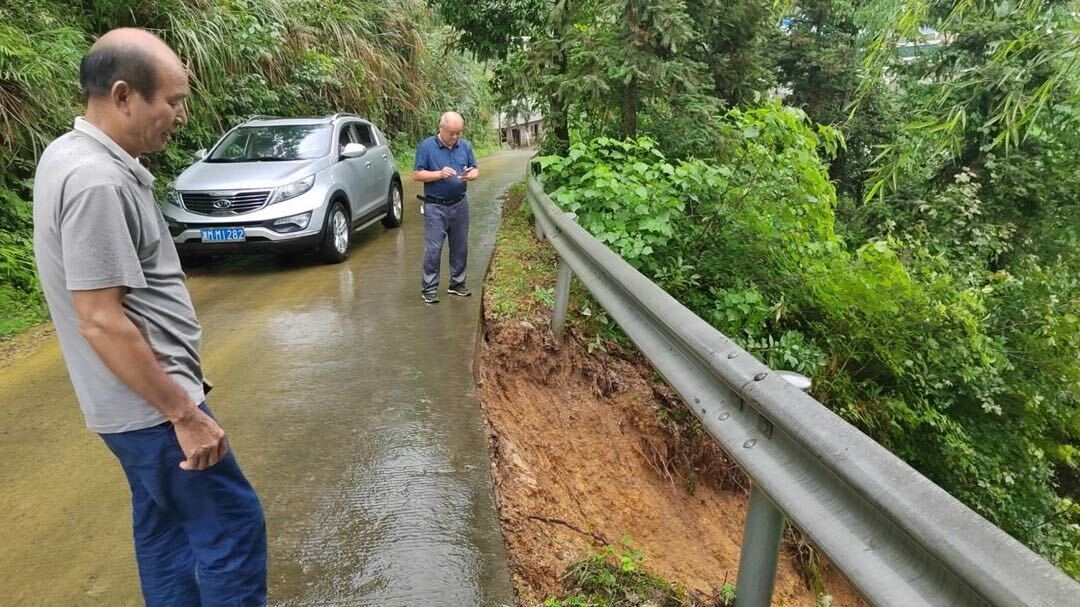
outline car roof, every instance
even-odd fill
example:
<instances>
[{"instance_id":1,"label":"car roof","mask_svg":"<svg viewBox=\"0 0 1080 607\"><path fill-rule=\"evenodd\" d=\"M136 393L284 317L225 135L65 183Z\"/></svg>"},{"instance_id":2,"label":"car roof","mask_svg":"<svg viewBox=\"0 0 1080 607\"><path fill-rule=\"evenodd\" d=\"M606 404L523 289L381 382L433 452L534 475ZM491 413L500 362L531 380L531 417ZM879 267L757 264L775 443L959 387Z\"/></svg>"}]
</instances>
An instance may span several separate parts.
<instances>
[{"instance_id":1,"label":"car roof","mask_svg":"<svg viewBox=\"0 0 1080 607\"><path fill-rule=\"evenodd\" d=\"M343 113L339 113L330 116L318 117L290 117L268 116L253 116L243 123L244 126L291 125L311 125L330 124L339 119L345 118L369 122L359 115Z\"/></svg>"}]
</instances>

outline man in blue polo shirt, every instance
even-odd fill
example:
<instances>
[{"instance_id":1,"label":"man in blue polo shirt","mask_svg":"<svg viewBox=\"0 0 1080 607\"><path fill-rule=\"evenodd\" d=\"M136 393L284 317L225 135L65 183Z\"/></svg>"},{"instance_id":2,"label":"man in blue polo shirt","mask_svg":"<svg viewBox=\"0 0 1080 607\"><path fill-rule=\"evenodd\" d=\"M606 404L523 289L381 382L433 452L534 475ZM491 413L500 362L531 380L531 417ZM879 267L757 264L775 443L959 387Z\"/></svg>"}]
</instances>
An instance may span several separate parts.
<instances>
[{"instance_id":1,"label":"man in blue polo shirt","mask_svg":"<svg viewBox=\"0 0 1080 607\"><path fill-rule=\"evenodd\" d=\"M467 244L469 221L467 182L477 179L479 172L472 147L462 136L464 120L457 112L446 112L440 118L437 134L424 140L418 145L415 156L413 179L424 184L425 252L422 273L421 293L424 301L429 304L437 303L442 247L445 240L449 240L449 256L451 275L447 293L467 298L471 294L466 285Z\"/></svg>"}]
</instances>

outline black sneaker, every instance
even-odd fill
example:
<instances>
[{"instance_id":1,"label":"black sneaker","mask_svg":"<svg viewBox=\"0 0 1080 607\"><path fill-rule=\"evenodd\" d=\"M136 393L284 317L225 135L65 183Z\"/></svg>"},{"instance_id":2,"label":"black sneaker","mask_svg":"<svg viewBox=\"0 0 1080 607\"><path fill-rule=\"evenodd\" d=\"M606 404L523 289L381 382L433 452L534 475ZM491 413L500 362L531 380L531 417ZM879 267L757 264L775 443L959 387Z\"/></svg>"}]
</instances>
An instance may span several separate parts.
<instances>
[{"instance_id":1,"label":"black sneaker","mask_svg":"<svg viewBox=\"0 0 1080 607\"><path fill-rule=\"evenodd\" d=\"M427 304L435 304L439 302L438 294L434 293L422 293L422 297L423 301Z\"/></svg>"},{"instance_id":2,"label":"black sneaker","mask_svg":"<svg viewBox=\"0 0 1080 607\"><path fill-rule=\"evenodd\" d=\"M464 284L459 284L455 285L450 285L447 290L447 293L450 294L462 297L467 297L471 296L471 293Z\"/></svg>"}]
</instances>

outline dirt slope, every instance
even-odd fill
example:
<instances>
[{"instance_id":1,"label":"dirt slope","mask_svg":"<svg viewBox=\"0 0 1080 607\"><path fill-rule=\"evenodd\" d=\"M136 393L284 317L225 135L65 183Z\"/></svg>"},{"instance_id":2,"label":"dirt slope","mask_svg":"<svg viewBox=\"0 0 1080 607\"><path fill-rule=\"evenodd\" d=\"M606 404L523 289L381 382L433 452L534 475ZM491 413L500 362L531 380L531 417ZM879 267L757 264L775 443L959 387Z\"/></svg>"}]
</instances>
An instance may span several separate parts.
<instances>
[{"instance_id":1,"label":"dirt slope","mask_svg":"<svg viewBox=\"0 0 1080 607\"><path fill-rule=\"evenodd\" d=\"M560 347L547 329L522 321L496 321L488 316L479 348L476 369L479 396L485 411L500 518L511 561L511 571L520 605L532 606L562 592L560 577L566 567L605 542L615 544L626 534L645 555L645 567L654 574L708 597L726 581L735 582L747 499L743 487L725 488L711 478L737 479L721 453L702 452L702 441L672 433L673 424L661 423L657 403L671 397L651 380L651 369L616 358L591 356L572 339ZM782 557L773 604L813 607L815 600L785 552ZM834 606L862 605L844 581L829 573L825 584Z\"/></svg>"}]
</instances>

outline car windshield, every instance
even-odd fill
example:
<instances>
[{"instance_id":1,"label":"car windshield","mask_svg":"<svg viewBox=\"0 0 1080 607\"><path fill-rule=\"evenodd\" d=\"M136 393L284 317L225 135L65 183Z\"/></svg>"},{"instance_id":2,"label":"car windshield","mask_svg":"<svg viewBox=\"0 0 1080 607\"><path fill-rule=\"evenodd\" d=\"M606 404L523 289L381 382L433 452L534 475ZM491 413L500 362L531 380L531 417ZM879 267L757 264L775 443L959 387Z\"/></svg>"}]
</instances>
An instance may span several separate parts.
<instances>
[{"instance_id":1,"label":"car windshield","mask_svg":"<svg viewBox=\"0 0 1080 607\"><path fill-rule=\"evenodd\" d=\"M247 126L238 128L227 135L215 148L206 161L224 163L233 162L288 161L314 159L325 155L329 149L330 125L270 125L268 126Z\"/></svg>"}]
</instances>

